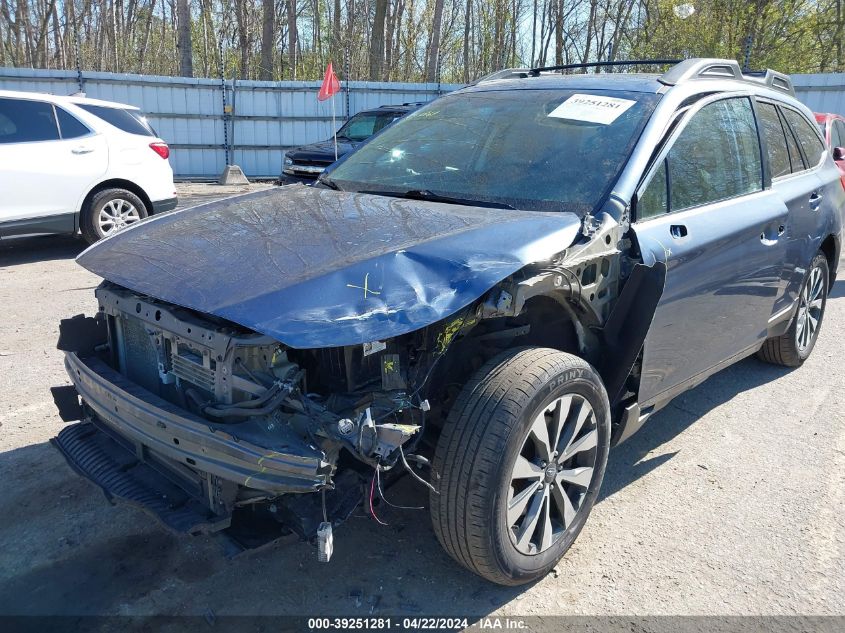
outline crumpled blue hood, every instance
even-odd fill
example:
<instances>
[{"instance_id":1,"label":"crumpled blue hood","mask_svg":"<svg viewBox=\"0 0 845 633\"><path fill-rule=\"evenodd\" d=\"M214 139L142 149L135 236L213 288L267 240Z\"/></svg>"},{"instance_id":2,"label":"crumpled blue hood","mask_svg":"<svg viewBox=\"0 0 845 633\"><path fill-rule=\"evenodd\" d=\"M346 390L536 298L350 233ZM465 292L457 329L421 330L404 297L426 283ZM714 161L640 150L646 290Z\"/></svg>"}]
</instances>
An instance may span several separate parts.
<instances>
[{"instance_id":1,"label":"crumpled blue hood","mask_svg":"<svg viewBox=\"0 0 845 633\"><path fill-rule=\"evenodd\" d=\"M442 320L481 296L494 285L529 263L543 261L570 246L580 229L580 218L573 213L547 213L479 208L295 186L290 186L235 197L163 215L133 226L89 248L77 258L78 263L95 274L138 293L229 320L296 348L342 346L391 338Z\"/></svg>"}]
</instances>

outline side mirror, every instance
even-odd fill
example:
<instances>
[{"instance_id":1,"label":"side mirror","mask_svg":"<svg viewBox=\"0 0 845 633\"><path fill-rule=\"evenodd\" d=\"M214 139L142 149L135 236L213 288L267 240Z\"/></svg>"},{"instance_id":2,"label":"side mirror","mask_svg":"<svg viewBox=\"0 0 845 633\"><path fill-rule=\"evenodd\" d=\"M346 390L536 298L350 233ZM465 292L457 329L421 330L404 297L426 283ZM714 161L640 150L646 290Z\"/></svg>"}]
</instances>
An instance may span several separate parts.
<instances>
[{"instance_id":1,"label":"side mirror","mask_svg":"<svg viewBox=\"0 0 845 633\"><path fill-rule=\"evenodd\" d=\"M833 147L833 157L834 161L841 161L845 160L845 147Z\"/></svg>"}]
</instances>

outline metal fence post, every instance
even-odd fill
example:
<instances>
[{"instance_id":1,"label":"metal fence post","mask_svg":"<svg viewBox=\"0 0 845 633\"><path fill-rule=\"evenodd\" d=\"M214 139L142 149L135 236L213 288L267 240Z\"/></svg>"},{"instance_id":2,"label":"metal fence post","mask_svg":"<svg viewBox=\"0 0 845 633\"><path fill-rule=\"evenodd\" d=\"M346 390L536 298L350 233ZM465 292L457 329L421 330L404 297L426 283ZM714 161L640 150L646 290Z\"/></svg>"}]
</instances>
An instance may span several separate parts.
<instances>
[{"instance_id":1,"label":"metal fence post","mask_svg":"<svg viewBox=\"0 0 845 633\"><path fill-rule=\"evenodd\" d=\"M345 108L345 120L349 121L350 113L350 90L349 86L350 66L350 54L349 47L347 46L344 53L344 86Z\"/></svg>"},{"instance_id":2,"label":"metal fence post","mask_svg":"<svg viewBox=\"0 0 845 633\"><path fill-rule=\"evenodd\" d=\"M742 70L743 73L750 71L750 61L752 52L753 40L753 35L749 35L745 38L744 58Z\"/></svg>"},{"instance_id":3,"label":"metal fence post","mask_svg":"<svg viewBox=\"0 0 845 633\"><path fill-rule=\"evenodd\" d=\"M222 116L223 126L223 144L225 160L224 166L230 166L230 161L228 139L228 110L226 94L225 73L224 62L223 34L221 30L219 43L220 65L219 71L221 83L222 105L223 112Z\"/></svg>"},{"instance_id":4,"label":"metal fence post","mask_svg":"<svg viewBox=\"0 0 845 633\"><path fill-rule=\"evenodd\" d=\"M233 75L231 87L231 105L229 118L231 127L229 136L230 142L230 151L232 163L236 165L235 154L235 137L236 125L237 109L236 104L237 90L236 86L237 80L233 70Z\"/></svg>"},{"instance_id":5,"label":"metal fence post","mask_svg":"<svg viewBox=\"0 0 845 633\"><path fill-rule=\"evenodd\" d=\"M441 67L442 57L439 50L438 50L436 70L437 94L438 98L442 94L441 85Z\"/></svg>"},{"instance_id":6,"label":"metal fence post","mask_svg":"<svg viewBox=\"0 0 845 633\"><path fill-rule=\"evenodd\" d=\"M79 92L85 94L84 81L81 68L81 55L79 41L78 27L75 24L74 38L75 56L77 76L77 80L79 87Z\"/></svg>"}]
</instances>

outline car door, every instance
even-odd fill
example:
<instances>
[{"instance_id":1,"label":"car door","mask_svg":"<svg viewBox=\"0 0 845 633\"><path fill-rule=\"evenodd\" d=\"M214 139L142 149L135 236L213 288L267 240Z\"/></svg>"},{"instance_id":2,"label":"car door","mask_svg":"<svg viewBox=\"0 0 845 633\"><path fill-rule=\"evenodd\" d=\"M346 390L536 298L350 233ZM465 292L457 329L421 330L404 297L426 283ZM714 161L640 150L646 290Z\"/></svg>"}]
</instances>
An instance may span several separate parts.
<instances>
[{"instance_id":1,"label":"car door","mask_svg":"<svg viewBox=\"0 0 845 633\"><path fill-rule=\"evenodd\" d=\"M638 192L633 229L644 262L665 261L668 270L664 289L644 345L639 399L642 407L667 399L709 375L709 371L753 349L766 337L768 319L782 284L785 249L786 204L766 185L761 149L752 102L749 96L703 98L684 116Z\"/></svg>"},{"instance_id":2,"label":"car door","mask_svg":"<svg viewBox=\"0 0 845 633\"><path fill-rule=\"evenodd\" d=\"M781 197L788 209L786 240L786 256L782 281L784 291L776 302L771 320L773 324L790 317L806 271L805 253L812 246L807 243L809 230L814 235L819 232L814 228L822 184L815 170L808 168L808 162L802 147L785 117L779 103L758 98L757 107L762 135L767 152L772 180L772 189ZM813 151L812 158L817 164L823 155L820 142ZM809 123L805 123L805 131L814 134Z\"/></svg>"},{"instance_id":3,"label":"car door","mask_svg":"<svg viewBox=\"0 0 845 633\"><path fill-rule=\"evenodd\" d=\"M0 192L0 222L44 219L49 217L67 215L71 230L77 205L95 179L105 172L108 162L108 152L104 139L61 108L57 109L50 103L34 99L0 98Z\"/></svg>"}]
</instances>

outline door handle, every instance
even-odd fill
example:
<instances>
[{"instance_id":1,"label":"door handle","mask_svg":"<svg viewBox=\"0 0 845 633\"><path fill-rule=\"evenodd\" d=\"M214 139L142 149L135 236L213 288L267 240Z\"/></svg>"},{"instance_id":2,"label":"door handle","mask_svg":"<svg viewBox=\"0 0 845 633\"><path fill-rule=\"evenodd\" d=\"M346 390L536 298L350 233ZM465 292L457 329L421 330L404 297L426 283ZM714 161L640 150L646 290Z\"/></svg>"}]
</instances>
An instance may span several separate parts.
<instances>
[{"instance_id":1,"label":"door handle","mask_svg":"<svg viewBox=\"0 0 845 633\"><path fill-rule=\"evenodd\" d=\"M809 199L809 205L810 209L814 210L818 209L824 197L818 192L813 192Z\"/></svg>"},{"instance_id":2,"label":"door handle","mask_svg":"<svg viewBox=\"0 0 845 633\"><path fill-rule=\"evenodd\" d=\"M670 225L670 232L671 236L675 239L681 239L687 237L688 233L687 227L684 225Z\"/></svg>"},{"instance_id":3,"label":"door handle","mask_svg":"<svg viewBox=\"0 0 845 633\"><path fill-rule=\"evenodd\" d=\"M71 149L72 153L76 155L81 155L93 152L93 148L82 146Z\"/></svg>"}]
</instances>

